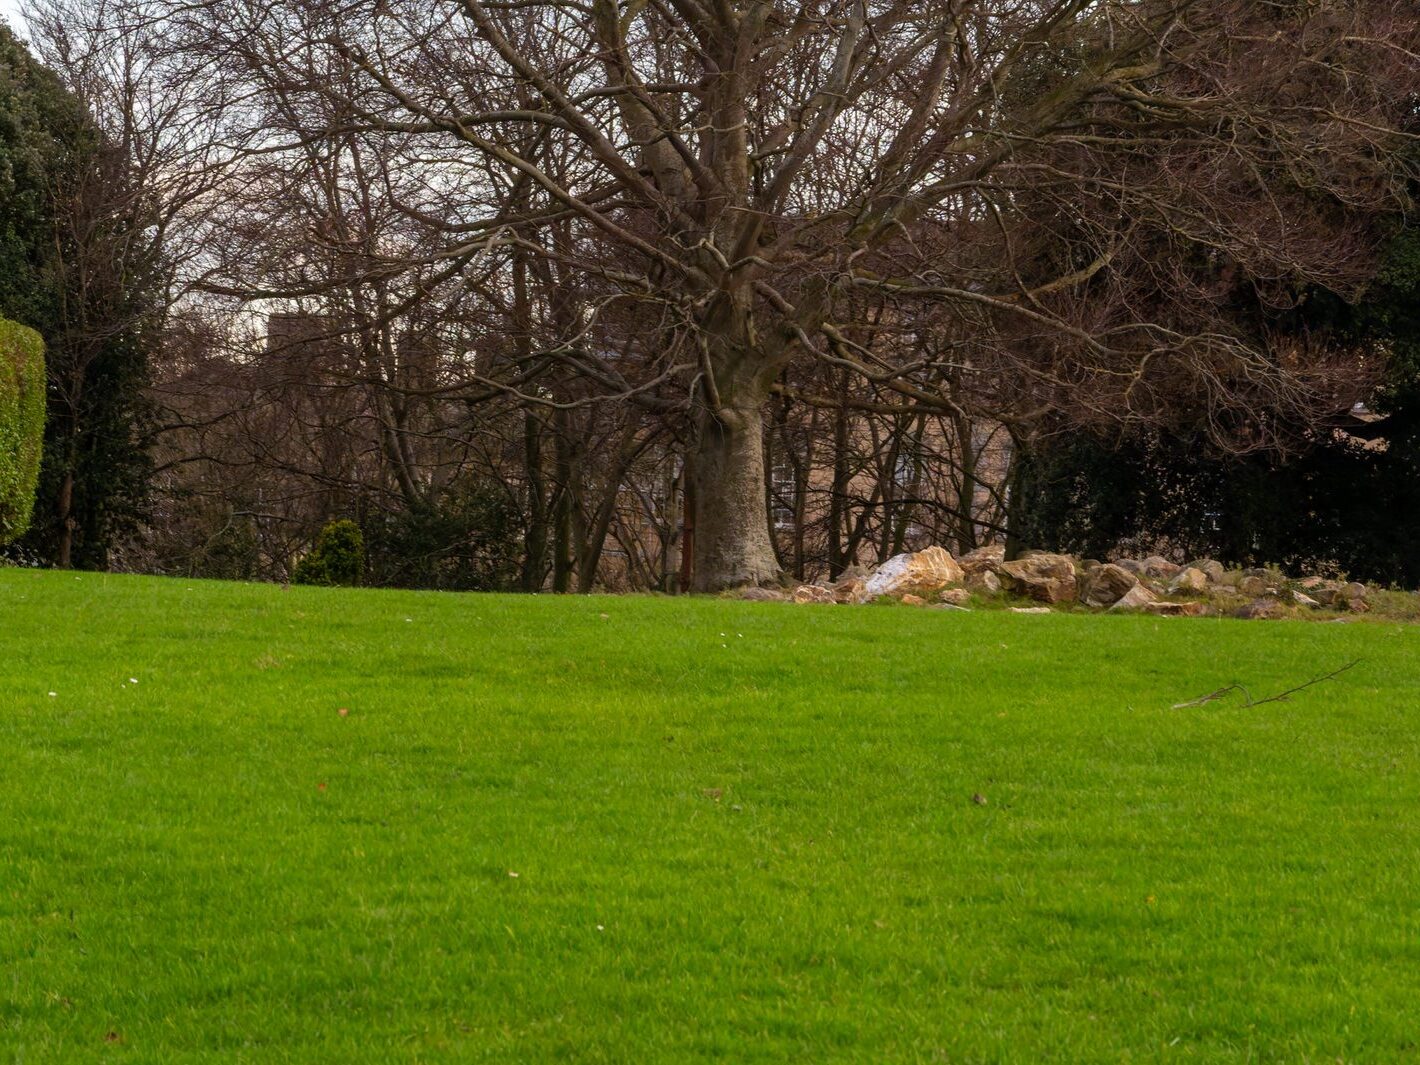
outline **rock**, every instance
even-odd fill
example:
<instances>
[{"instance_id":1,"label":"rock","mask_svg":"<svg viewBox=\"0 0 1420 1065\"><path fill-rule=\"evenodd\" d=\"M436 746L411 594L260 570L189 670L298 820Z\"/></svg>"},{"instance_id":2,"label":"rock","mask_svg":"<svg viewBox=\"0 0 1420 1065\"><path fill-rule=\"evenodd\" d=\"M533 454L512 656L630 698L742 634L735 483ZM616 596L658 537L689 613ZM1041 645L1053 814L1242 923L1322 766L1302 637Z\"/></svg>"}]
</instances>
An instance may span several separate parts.
<instances>
[{"instance_id":1,"label":"rock","mask_svg":"<svg viewBox=\"0 0 1420 1065\"><path fill-rule=\"evenodd\" d=\"M956 606L960 606L970 599L971 593L967 588L949 588L942 591L939 596L940 602Z\"/></svg>"},{"instance_id":2,"label":"rock","mask_svg":"<svg viewBox=\"0 0 1420 1065\"><path fill-rule=\"evenodd\" d=\"M1310 589L1312 595L1320 604L1338 609L1352 609L1349 604L1354 600L1366 604L1369 591L1366 585L1358 582L1343 584L1338 581L1324 581Z\"/></svg>"},{"instance_id":3,"label":"rock","mask_svg":"<svg viewBox=\"0 0 1420 1065\"><path fill-rule=\"evenodd\" d=\"M1080 584L1079 597L1082 603L1095 607L1110 607L1139 584L1138 577L1116 564L1106 564L1089 571L1085 575Z\"/></svg>"},{"instance_id":4,"label":"rock","mask_svg":"<svg viewBox=\"0 0 1420 1065\"><path fill-rule=\"evenodd\" d=\"M1362 598L1354 597L1345 600L1345 608L1352 613L1364 613L1369 611L1370 607L1367 601Z\"/></svg>"},{"instance_id":5,"label":"rock","mask_svg":"<svg viewBox=\"0 0 1420 1065\"><path fill-rule=\"evenodd\" d=\"M1143 572L1143 564L1137 560L1127 559L1118 559L1114 564L1134 575L1141 575Z\"/></svg>"},{"instance_id":6,"label":"rock","mask_svg":"<svg viewBox=\"0 0 1420 1065\"><path fill-rule=\"evenodd\" d=\"M1109 610L1139 610L1156 601L1156 596L1141 583L1137 583L1111 606Z\"/></svg>"},{"instance_id":7,"label":"rock","mask_svg":"<svg viewBox=\"0 0 1420 1065\"><path fill-rule=\"evenodd\" d=\"M968 573L966 577L966 586L970 591L982 594L995 595L1000 593L1002 588L1001 582L995 573L990 570L985 570L980 572Z\"/></svg>"},{"instance_id":8,"label":"rock","mask_svg":"<svg viewBox=\"0 0 1420 1065\"><path fill-rule=\"evenodd\" d=\"M1028 554L1019 559L1001 564L997 573L1010 590L1048 604L1076 599L1077 585L1073 560L1068 556L1041 552Z\"/></svg>"},{"instance_id":9,"label":"rock","mask_svg":"<svg viewBox=\"0 0 1420 1065\"><path fill-rule=\"evenodd\" d=\"M1267 589L1266 583L1261 576L1253 575L1243 575L1236 584L1236 589L1243 595L1255 599L1264 595Z\"/></svg>"},{"instance_id":10,"label":"rock","mask_svg":"<svg viewBox=\"0 0 1420 1065\"><path fill-rule=\"evenodd\" d=\"M1226 572L1224 566L1216 560L1205 558L1191 561L1186 564L1185 569L1196 569L1202 571L1211 584L1216 584L1222 581Z\"/></svg>"},{"instance_id":11,"label":"rock","mask_svg":"<svg viewBox=\"0 0 1420 1065\"><path fill-rule=\"evenodd\" d=\"M1169 593L1185 593L1196 594L1206 591L1210 583L1208 576L1202 570L1195 567L1187 567L1175 576L1168 584Z\"/></svg>"},{"instance_id":12,"label":"rock","mask_svg":"<svg viewBox=\"0 0 1420 1065\"><path fill-rule=\"evenodd\" d=\"M1283 613L1283 608L1277 600L1268 598L1258 598L1238 608L1231 613L1233 617L1246 620L1267 620L1279 618Z\"/></svg>"},{"instance_id":13,"label":"rock","mask_svg":"<svg viewBox=\"0 0 1420 1065\"><path fill-rule=\"evenodd\" d=\"M908 593L902 595L899 600L903 605L912 606L926 606L926 601L922 598L914 594Z\"/></svg>"},{"instance_id":14,"label":"rock","mask_svg":"<svg viewBox=\"0 0 1420 1065\"><path fill-rule=\"evenodd\" d=\"M1083 574L1091 572L1096 569L1100 568L1103 564L1099 560L1087 558L1080 561L1078 568L1079 573Z\"/></svg>"},{"instance_id":15,"label":"rock","mask_svg":"<svg viewBox=\"0 0 1420 1065\"><path fill-rule=\"evenodd\" d=\"M1339 594L1342 587L1338 581L1325 580L1308 588L1309 593L1322 605L1339 607L1343 605Z\"/></svg>"},{"instance_id":16,"label":"rock","mask_svg":"<svg viewBox=\"0 0 1420 1065\"><path fill-rule=\"evenodd\" d=\"M792 594L792 602L800 604L835 604L836 600L834 590L818 585L805 585L795 589Z\"/></svg>"},{"instance_id":17,"label":"rock","mask_svg":"<svg viewBox=\"0 0 1420 1065\"><path fill-rule=\"evenodd\" d=\"M1310 591L1317 588L1324 583L1325 579L1319 576L1312 575L1304 578L1297 583L1303 590Z\"/></svg>"},{"instance_id":18,"label":"rock","mask_svg":"<svg viewBox=\"0 0 1420 1065\"><path fill-rule=\"evenodd\" d=\"M1208 611L1206 604L1196 601L1173 602L1169 601L1158 601L1145 604L1142 608L1143 612L1164 616L1182 616L1193 617L1206 615Z\"/></svg>"},{"instance_id":19,"label":"rock","mask_svg":"<svg viewBox=\"0 0 1420 1065\"><path fill-rule=\"evenodd\" d=\"M866 582L861 576L844 576L834 585L834 598L837 603L843 604L866 601L862 591Z\"/></svg>"},{"instance_id":20,"label":"rock","mask_svg":"<svg viewBox=\"0 0 1420 1065\"><path fill-rule=\"evenodd\" d=\"M737 594L740 599L748 601L773 602L786 602L791 598L787 593L779 589L759 587L750 587L742 590Z\"/></svg>"},{"instance_id":21,"label":"rock","mask_svg":"<svg viewBox=\"0 0 1420 1065\"><path fill-rule=\"evenodd\" d=\"M1144 575L1160 579L1168 579L1173 577L1181 571L1182 567L1160 556L1152 556L1141 562L1141 568Z\"/></svg>"},{"instance_id":22,"label":"rock","mask_svg":"<svg viewBox=\"0 0 1420 1065\"><path fill-rule=\"evenodd\" d=\"M969 608L948 603L938 603L934 604L928 604L928 609L942 611L967 612L971 612Z\"/></svg>"},{"instance_id":23,"label":"rock","mask_svg":"<svg viewBox=\"0 0 1420 1065\"><path fill-rule=\"evenodd\" d=\"M1009 608L1010 612L1020 614L1048 614L1052 613L1049 607L1042 606L1038 607L1013 607Z\"/></svg>"},{"instance_id":24,"label":"rock","mask_svg":"<svg viewBox=\"0 0 1420 1065\"><path fill-rule=\"evenodd\" d=\"M964 575L962 569L946 550L933 546L918 552L900 554L883 563L864 583L859 601L865 601L884 595L899 597L909 594L921 597L935 594L943 588L960 582Z\"/></svg>"},{"instance_id":25,"label":"rock","mask_svg":"<svg viewBox=\"0 0 1420 1065\"><path fill-rule=\"evenodd\" d=\"M961 557L958 561L967 578L984 573L992 572L1002 563L1004 556L1004 545L995 544L977 548Z\"/></svg>"},{"instance_id":26,"label":"rock","mask_svg":"<svg viewBox=\"0 0 1420 1065\"><path fill-rule=\"evenodd\" d=\"M1301 591L1293 590L1291 596L1294 602L1301 606L1315 609L1320 607L1321 604L1315 599Z\"/></svg>"}]
</instances>

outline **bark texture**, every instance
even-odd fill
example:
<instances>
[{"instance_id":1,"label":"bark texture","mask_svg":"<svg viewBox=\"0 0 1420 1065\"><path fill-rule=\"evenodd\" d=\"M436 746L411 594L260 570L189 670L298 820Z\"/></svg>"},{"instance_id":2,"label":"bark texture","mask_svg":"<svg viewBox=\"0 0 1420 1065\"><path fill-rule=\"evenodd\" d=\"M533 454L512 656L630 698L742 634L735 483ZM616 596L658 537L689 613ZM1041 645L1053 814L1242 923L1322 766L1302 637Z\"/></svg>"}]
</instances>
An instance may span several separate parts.
<instances>
[{"instance_id":1,"label":"bark texture","mask_svg":"<svg viewBox=\"0 0 1420 1065\"><path fill-rule=\"evenodd\" d=\"M703 592L772 582L780 572L768 532L762 430L762 407L752 405L724 410L717 416L707 413L701 416L691 470L695 484L694 590Z\"/></svg>"}]
</instances>

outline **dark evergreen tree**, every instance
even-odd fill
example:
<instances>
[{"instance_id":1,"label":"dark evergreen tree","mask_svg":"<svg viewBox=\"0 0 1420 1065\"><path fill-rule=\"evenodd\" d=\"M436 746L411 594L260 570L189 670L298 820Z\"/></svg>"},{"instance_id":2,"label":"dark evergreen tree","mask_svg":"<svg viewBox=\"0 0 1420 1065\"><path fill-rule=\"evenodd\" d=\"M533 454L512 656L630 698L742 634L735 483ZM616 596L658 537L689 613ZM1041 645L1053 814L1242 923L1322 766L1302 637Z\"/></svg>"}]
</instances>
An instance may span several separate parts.
<instances>
[{"instance_id":1,"label":"dark evergreen tree","mask_svg":"<svg viewBox=\"0 0 1420 1065\"><path fill-rule=\"evenodd\" d=\"M144 449L148 344L157 282L155 257L132 253L144 230L142 195L130 186L122 147L106 139L77 99L33 57L9 29L0 24L0 314L37 329L46 342L48 379L46 430L39 488L30 531L15 548L51 564L91 568L107 566L113 541L141 518L150 468Z\"/></svg>"}]
</instances>

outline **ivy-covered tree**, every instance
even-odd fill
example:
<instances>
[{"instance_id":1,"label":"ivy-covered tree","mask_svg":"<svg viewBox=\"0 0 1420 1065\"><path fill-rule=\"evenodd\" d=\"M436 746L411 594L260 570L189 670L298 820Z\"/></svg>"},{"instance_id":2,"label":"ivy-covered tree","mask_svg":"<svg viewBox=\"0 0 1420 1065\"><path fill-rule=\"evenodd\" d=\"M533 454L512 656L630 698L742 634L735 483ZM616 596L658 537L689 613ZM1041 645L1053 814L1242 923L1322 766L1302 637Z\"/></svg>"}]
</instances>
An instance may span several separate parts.
<instances>
[{"instance_id":1,"label":"ivy-covered tree","mask_svg":"<svg viewBox=\"0 0 1420 1065\"><path fill-rule=\"evenodd\" d=\"M149 468L142 441L146 416L147 336L157 283L156 258L145 245L142 195L133 186L123 146L104 136L78 99L5 27L0 24L0 313L40 332L47 350L47 411L43 460L31 528L18 545L29 555L63 567L99 568L107 564L112 543L141 516Z\"/></svg>"}]
</instances>

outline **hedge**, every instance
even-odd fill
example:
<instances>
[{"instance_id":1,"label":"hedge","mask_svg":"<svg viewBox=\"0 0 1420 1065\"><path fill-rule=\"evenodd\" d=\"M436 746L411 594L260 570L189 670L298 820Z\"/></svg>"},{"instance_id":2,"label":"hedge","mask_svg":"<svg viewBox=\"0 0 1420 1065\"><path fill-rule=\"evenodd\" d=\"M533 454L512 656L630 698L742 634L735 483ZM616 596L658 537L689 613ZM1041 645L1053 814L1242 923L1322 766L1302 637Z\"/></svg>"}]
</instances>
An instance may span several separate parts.
<instances>
[{"instance_id":1,"label":"hedge","mask_svg":"<svg viewBox=\"0 0 1420 1065\"><path fill-rule=\"evenodd\" d=\"M9 542L24 534L29 527L40 467L45 413L45 385L44 344L38 333L13 321L0 318L0 545Z\"/></svg>"}]
</instances>

